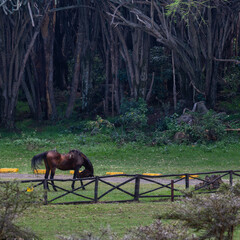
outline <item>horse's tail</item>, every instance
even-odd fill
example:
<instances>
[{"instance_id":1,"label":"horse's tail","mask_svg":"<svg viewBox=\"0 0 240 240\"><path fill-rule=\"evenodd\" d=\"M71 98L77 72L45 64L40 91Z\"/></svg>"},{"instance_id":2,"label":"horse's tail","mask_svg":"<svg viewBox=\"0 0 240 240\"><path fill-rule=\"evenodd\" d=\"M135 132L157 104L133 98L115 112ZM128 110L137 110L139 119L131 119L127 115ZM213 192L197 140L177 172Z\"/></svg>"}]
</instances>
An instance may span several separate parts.
<instances>
[{"instance_id":1,"label":"horse's tail","mask_svg":"<svg viewBox=\"0 0 240 240\"><path fill-rule=\"evenodd\" d=\"M34 156L31 161L31 166L33 170L36 170L38 166L42 161L43 159L47 159L46 158L48 151L41 153Z\"/></svg>"}]
</instances>

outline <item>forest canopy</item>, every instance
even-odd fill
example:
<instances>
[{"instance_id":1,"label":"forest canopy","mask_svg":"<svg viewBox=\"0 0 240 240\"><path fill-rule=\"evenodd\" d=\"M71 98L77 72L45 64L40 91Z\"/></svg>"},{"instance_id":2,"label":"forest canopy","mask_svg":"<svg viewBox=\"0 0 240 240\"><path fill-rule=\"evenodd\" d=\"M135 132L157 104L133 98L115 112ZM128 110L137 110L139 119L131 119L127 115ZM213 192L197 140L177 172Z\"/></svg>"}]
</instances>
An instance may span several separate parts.
<instances>
[{"instance_id":1,"label":"forest canopy","mask_svg":"<svg viewBox=\"0 0 240 240\"><path fill-rule=\"evenodd\" d=\"M219 106L219 101L238 97L240 84L239 49L240 44L239 35L240 26L239 21L240 2L236 0L201 1L153 0L149 1L121 0L80 0L76 1L56 0L40 0L36 1L26 0L0 0L0 118L2 126L13 129L16 119L16 110L21 102L28 106L31 118L38 120L60 119L60 117L69 118L75 114L89 116L101 115L106 117L120 114L122 104L127 98L136 101L143 99L151 108L163 108L168 104L174 113L180 106L192 108L194 103L202 100L206 102L207 106L214 109Z\"/></svg>"}]
</instances>

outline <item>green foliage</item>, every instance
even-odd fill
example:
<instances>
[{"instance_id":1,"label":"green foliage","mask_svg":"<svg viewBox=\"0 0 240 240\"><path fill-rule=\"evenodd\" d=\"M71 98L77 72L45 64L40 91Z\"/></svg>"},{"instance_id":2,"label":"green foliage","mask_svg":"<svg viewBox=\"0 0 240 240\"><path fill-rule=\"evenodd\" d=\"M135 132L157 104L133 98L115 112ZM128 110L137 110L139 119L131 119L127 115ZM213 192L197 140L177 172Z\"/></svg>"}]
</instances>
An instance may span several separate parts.
<instances>
[{"instance_id":1,"label":"green foliage","mask_svg":"<svg viewBox=\"0 0 240 240\"><path fill-rule=\"evenodd\" d=\"M27 192L26 190L22 190L17 182L1 182L0 185L0 239L38 239L38 237L34 234L15 225L13 221L18 217L35 202L36 202L38 198L34 191Z\"/></svg>"},{"instance_id":2,"label":"green foliage","mask_svg":"<svg viewBox=\"0 0 240 240\"><path fill-rule=\"evenodd\" d=\"M48 145L49 145L50 141L46 139L42 139L37 137L36 130L29 135L24 133L21 136L21 138L19 138L13 141L14 144L17 145L25 145L28 150L39 149L40 147L44 147Z\"/></svg>"},{"instance_id":3,"label":"green foliage","mask_svg":"<svg viewBox=\"0 0 240 240\"><path fill-rule=\"evenodd\" d=\"M134 130L130 131L131 130L125 131L120 131L122 132L117 131L113 132L112 136L112 140L119 144L124 144L134 142L141 144L145 144L151 141L149 138L149 136L147 136L145 132L142 131L137 129L138 130Z\"/></svg>"},{"instance_id":4,"label":"green foliage","mask_svg":"<svg viewBox=\"0 0 240 240\"><path fill-rule=\"evenodd\" d=\"M108 133L112 131L114 128L114 124L113 124L109 121L104 119L99 116L97 116L95 121L88 121L86 124L86 128L91 131L92 134L95 134L101 132L108 132Z\"/></svg>"},{"instance_id":5,"label":"green foliage","mask_svg":"<svg viewBox=\"0 0 240 240\"><path fill-rule=\"evenodd\" d=\"M233 114L240 114L240 96L238 95L234 96L230 96L226 101L223 101L219 102L219 107L228 113Z\"/></svg>"},{"instance_id":6,"label":"green foliage","mask_svg":"<svg viewBox=\"0 0 240 240\"><path fill-rule=\"evenodd\" d=\"M138 101L134 100L124 100L121 105L121 115L119 118L119 122L124 129L129 130L138 129L142 129L147 126L147 111L148 111L146 102L142 99L140 98Z\"/></svg>"},{"instance_id":7,"label":"green foliage","mask_svg":"<svg viewBox=\"0 0 240 240\"><path fill-rule=\"evenodd\" d=\"M232 96L236 95L237 92L240 85L240 67L237 65L232 65L228 70L228 75L227 73L224 77L224 81L225 85L224 84L223 94L228 97L232 97Z\"/></svg>"},{"instance_id":8,"label":"green foliage","mask_svg":"<svg viewBox=\"0 0 240 240\"><path fill-rule=\"evenodd\" d=\"M212 141L221 140L226 134L226 130L225 132L226 127L224 123L225 117L221 115L217 114L213 111L209 111L205 114L191 113L193 119L192 123L179 122L179 115L175 113L171 116L160 120L157 125L157 129L154 133L155 142L160 145L164 143L168 143L173 141L176 133L183 133L185 137L185 142L194 143L198 142L199 143L204 143Z\"/></svg>"},{"instance_id":9,"label":"green foliage","mask_svg":"<svg viewBox=\"0 0 240 240\"><path fill-rule=\"evenodd\" d=\"M213 111L208 111L206 114L202 115L195 115L194 120L192 127L188 128L186 133L189 134L191 142L199 142L220 140L226 133L225 128L226 130L226 127L223 121L222 116L217 114Z\"/></svg>"},{"instance_id":10,"label":"green foliage","mask_svg":"<svg viewBox=\"0 0 240 240\"><path fill-rule=\"evenodd\" d=\"M177 202L171 205L167 212L160 216L161 218L170 219L180 220L183 222L184 226L195 230L199 235L199 239L211 239L222 240L226 239L230 240L233 239L233 234L236 226L240 225L240 217L239 213L240 207L240 200L239 195L235 195L233 191L229 191L225 193L219 193L213 194L206 196L195 196L186 199L181 202Z\"/></svg>"},{"instance_id":11,"label":"green foliage","mask_svg":"<svg viewBox=\"0 0 240 240\"><path fill-rule=\"evenodd\" d=\"M193 19L189 17L194 16L194 20L198 21L200 22L198 23L204 22L203 16L202 18L201 15L201 8L206 6L206 2L208 1L191 0L187 1L178 0L174 0L176 1L172 1L172 3L166 5L166 15L169 16L175 16L175 18L178 13L182 19L188 23L191 19L192 21ZM198 16L199 18L196 17Z\"/></svg>"}]
</instances>

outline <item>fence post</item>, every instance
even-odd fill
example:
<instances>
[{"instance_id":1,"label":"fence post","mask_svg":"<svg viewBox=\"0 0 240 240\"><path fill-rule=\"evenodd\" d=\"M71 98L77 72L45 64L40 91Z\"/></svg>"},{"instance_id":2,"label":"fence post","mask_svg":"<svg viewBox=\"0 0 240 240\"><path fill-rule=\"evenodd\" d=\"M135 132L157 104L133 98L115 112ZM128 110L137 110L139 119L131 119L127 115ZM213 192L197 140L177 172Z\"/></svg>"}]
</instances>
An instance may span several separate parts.
<instances>
[{"instance_id":1,"label":"fence post","mask_svg":"<svg viewBox=\"0 0 240 240\"><path fill-rule=\"evenodd\" d=\"M233 172L232 169L229 173L229 181L231 187L233 184Z\"/></svg>"},{"instance_id":2,"label":"fence post","mask_svg":"<svg viewBox=\"0 0 240 240\"><path fill-rule=\"evenodd\" d=\"M47 179L44 179L43 186L44 184L44 197L43 195L44 199L44 205L47 205L48 203L48 195L47 197L48 193L48 190L47 185L48 187L48 183Z\"/></svg>"},{"instance_id":3,"label":"fence post","mask_svg":"<svg viewBox=\"0 0 240 240\"><path fill-rule=\"evenodd\" d=\"M98 188L99 178L97 175L95 178L95 182L94 197L94 202L97 203L98 201Z\"/></svg>"},{"instance_id":4,"label":"fence post","mask_svg":"<svg viewBox=\"0 0 240 240\"><path fill-rule=\"evenodd\" d=\"M171 180L171 201L174 202L174 180Z\"/></svg>"},{"instance_id":5,"label":"fence post","mask_svg":"<svg viewBox=\"0 0 240 240\"><path fill-rule=\"evenodd\" d=\"M189 174L185 174L185 188L188 189L189 187Z\"/></svg>"},{"instance_id":6,"label":"fence post","mask_svg":"<svg viewBox=\"0 0 240 240\"><path fill-rule=\"evenodd\" d=\"M135 190L134 197L134 201L139 201L139 196L140 182L140 176L138 175L136 175L135 182Z\"/></svg>"}]
</instances>

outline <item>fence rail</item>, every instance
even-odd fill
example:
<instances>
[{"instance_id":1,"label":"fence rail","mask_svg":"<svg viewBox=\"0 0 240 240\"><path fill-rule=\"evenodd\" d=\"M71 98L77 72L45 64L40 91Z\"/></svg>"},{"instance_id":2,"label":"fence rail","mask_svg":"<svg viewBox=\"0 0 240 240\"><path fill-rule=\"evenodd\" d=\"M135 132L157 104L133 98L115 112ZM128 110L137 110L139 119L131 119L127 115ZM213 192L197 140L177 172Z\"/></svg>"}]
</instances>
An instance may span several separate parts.
<instances>
[{"instance_id":1,"label":"fence rail","mask_svg":"<svg viewBox=\"0 0 240 240\"><path fill-rule=\"evenodd\" d=\"M210 186L220 179L221 179L228 184L233 185L235 180L240 180L240 170L228 170L226 171L221 171L201 172L193 173L173 174L154 176L138 175L140 174L132 175L122 174L107 176L99 176L88 178L83 178L84 187L88 189L83 191L83 185L74 189L69 189L71 181L79 181L79 179L54 179L54 183L48 179L19 180L18 182L22 184L30 184L34 188L41 187L45 189L54 185L58 191L56 192L44 190L44 204L68 204L91 203L114 202L139 201L146 198L153 200L169 199L173 202L176 198L183 197L185 195L183 190L191 188L192 191L201 194L215 192ZM211 173L217 176L213 180L208 181L204 178ZM106 198L114 191L114 197L106 200Z\"/></svg>"}]
</instances>

